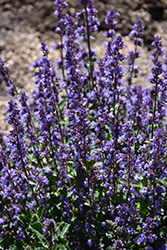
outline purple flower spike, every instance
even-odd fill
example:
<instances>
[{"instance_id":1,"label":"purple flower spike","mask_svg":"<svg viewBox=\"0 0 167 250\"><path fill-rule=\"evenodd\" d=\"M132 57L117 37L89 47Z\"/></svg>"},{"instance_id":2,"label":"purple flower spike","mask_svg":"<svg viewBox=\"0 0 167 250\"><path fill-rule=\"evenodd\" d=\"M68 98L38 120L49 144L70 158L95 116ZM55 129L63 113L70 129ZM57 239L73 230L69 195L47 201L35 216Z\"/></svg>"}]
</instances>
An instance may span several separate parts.
<instances>
[{"instance_id":1,"label":"purple flower spike","mask_svg":"<svg viewBox=\"0 0 167 250\"><path fill-rule=\"evenodd\" d=\"M133 43L137 46L141 46L142 44L142 40L141 38L143 34L144 29L143 22L139 19L135 25L133 25L133 29L130 33L129 36L134 38Z\"/></svg>"},{"instance_id":2,"label":"purple flower spike","mask_svg":"<svg viewBox=\"0 0 167 250\"><path fill-rule=\"evenodd\" d=\"M161 37L160 37L156 35L155 36L155 41L151 44L155 47L155 51L152 52L152 57L150 57L150 58L154 64L151 68L152 74L152 76L147 79L153 84L161 84L160 85L162 84L162 80L160 78L161 73L162 75L163 70L162 63L159 59L159 57L163 55L164 54L164 50L162 49L163 43L162 45Z\"/></svg>"},{"instance_id":3,"label":"purple flower spike","mask_svg":"<svg viewBox=\"0 0 167 250\"><path fill-rule=\"evenodd\" d=\"M104 35L109 38L109 37L113 38L115 35L115 29L117 26L117 22L115 20L118 15L119 17L119 13L112 9L111 10L109 13L108 11L105 19L105 21L109 30L104 32Z\"/></svg>"},{"instance_id":4,"label":"purple flower spike","mask_svg":"<svg viewBox=\"0 0 167 250\"><path fill-rule=\"evenodd\" d=\"M117 26L117 22L115 21L116 17L120 15L120 14L113 9L111 9L109 13L108 11L105 19L105 23L106 22L108 28L111 29L115 29Z\"/></svg>"},{"instance_id":5,"label":"purple flower spike","mask_svg":"<svg viewBox=\"0 0 167 250\"><path fill-rule=\"evenodd\" d=\"M60 19L61 18L61 14L63 9L68 6L67 2L62 0L56 0L54 3L56 4L57 8L56 12L55 10L55 15Z\"/></svg>"},{"instance_id":6,"label":"purple flower spike","mask_svg":"<svg viewBox=\"0 0 167 250\"><path fill-rule=\"evenodd\" d=\"M9 77L9 70L7 66L6 64L5 66L4 59L0 59L0 79L2 79L7 87L8 87L7 89L7 93L13 96L18 95L17 89L16 89L15 85L14 80Z\"/></svg>"},{"instance_id":7,"label":"purple flower spike","mask_svg":"<svg viewBox=\"0 0 167 250\"><path fill-rule=\"evenodd\" d=\"M81 0L83 1L78 1L85 6L81 13L77 13L76 17L80 17L80 19L81 19L85 18L86 20L85 25L83 25L79 28L78 26L78 30L81 35L81 39L86 42L89 40L89 36L94 32L97 31L100 24L98 21L97 17L96 19L97 11L92 0L86 1L88 0ZM86 34L86 38L85 36Z\"/></svg>"},{"instance_id":8,"label":"purple flower spike","mask_svg":"<svg viewBox=\"0 0 167 250\"><path fill-rule=\"evenodd\" d=\"M47 45L43 42L41 42L41 48L40 48L42 51L44 56L47 56L49 53L49 49L48 45Z\"/></svg>"},{"instance_id":9,"label":"purple flower spike","mask_svg":"<svg viewBox=\"0 0 167 250\"><path fill-rule=\"evenodd\" d=\"M129 50L128 53L128 60L127 58L128 66L128 73L129 73L127 77L128 85L130 86L132 83L132 78L137 76L137 75L139 71L139 67L136 67L135 65L135 61L139 56L141 53L137 48L137 46L141 46L142 44L142 40L141 38L143 34L144 29L143 22L139 19L135 25L133 25L133 29L130 33L129 36L133 38L133 43L135 46L135 50L134 52Z\"/></svg>"}]
</instances>

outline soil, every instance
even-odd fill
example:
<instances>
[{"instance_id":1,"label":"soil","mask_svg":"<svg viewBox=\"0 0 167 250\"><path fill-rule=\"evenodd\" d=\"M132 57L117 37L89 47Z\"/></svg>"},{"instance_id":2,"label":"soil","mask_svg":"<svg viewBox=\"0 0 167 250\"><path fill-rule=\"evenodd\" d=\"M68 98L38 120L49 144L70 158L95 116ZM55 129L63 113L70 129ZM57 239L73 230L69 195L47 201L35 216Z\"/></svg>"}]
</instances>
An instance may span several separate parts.
<instances>
[{"instance_id":1,"label":"soil","mask_svg":"<svg viewBox=\"0 0 167 250\"><path fill-rule=\"evenodd\" d=\"M0 0L0 58L5 58L9 65L11 77L17 80L17 87L28 92L32 90L33 86L31 83L31 74L33 70L30 66L31 62L38 60L39 56L41 55L40 46L41 41L44 41L50 48L50 57L53 62L59 58L59 53L51 48L53 43L57 43L59 39L55 32L55 28L58 21L54 13L56 7L53 0ZM133 25L138 19L142 19L144 23L145 29L143 37L145 46L141 48L142 54L141 58L137 60L137 63L141 68L139 76L136 83L141 85L146 86L145 80L149 76L150 72L149 68L152 64L149 60L150 52L152 48L151 44L154 38L154 34L159 34L162 38L165 51L167 48L167 36L166 32L167 28L167 0L107 0L93 0L98 11L98 17L101 24L95 40L92 44L92 48L96 49L97 53L99 57L104 55L104 44L107 40L103 35L105 29L106 31L105 18L106 12L113 8L121 14L117 19L118 25L116 31L122 35L126 45L124 51L125 52L129 49L133 49L133 45L128 35L131 30ZM9 128L5 119L7 104L7 102L12 98L6 94L6 88L2 81L0 83L0 117L1 115L0 127L5 134ZM67 12L70 13L74 18L76 13L80 11L81 7L78 0L67 0L68 4Z\"/></svg>"}]
</instances>

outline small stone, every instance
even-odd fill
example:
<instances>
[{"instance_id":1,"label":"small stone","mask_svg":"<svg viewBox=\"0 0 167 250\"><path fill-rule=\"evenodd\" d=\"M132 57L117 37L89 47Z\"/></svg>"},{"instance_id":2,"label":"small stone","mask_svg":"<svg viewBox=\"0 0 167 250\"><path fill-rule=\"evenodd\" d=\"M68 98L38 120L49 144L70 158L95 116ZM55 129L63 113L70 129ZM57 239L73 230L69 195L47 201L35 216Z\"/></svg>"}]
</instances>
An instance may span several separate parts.
<instances>
[{"instance_id":1,"label":"small stone","mask_svg":"<svg viewBox=\"0 0 167 250\"><path fill-rule=\"evenodd\" d=\"M69 13L70 11L70 15L74 17L76 13L76 9L72 7L71 6Z\"/></svg>"}]
</instances>

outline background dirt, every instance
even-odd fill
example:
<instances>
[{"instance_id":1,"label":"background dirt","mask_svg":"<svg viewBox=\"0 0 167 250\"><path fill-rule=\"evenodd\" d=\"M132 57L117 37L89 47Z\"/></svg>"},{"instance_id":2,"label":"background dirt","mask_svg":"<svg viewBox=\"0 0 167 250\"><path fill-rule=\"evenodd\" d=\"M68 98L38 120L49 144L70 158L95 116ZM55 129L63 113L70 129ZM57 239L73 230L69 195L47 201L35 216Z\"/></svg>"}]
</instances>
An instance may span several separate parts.
<instances>
[{"instance_id":1,"label":"background dirt","mask_svg":"<svg viewBox=\"0 0 167 250\"><path fill-rule=\"evenodd\" d=\"M56 8L53 0L0 0L0 57L5 58L9 66L12 78L16 79L18 87L28 92L32 90L31 78L32 68L30 68L30 63L37 60L41 54L40 47L40 42L43 41L48 44L51 49L50 57L53 62L59 58L59 53L51 48L52 44L58 42L58 37L54 32L57 22L54 12ZM103 47L106 39L103 35L104 30L106 29L105 20L106 12L113 8L121 14L117 19L118 23L116 31L122 35L126 44L124 51L125 52L129 49L133 49L133 45L128 35L131 30L133 25L138 19L142 19L145 26L145 30L143 38L145 46L142 47L142 57L136 61L141 69L139 76L136 83L144 86L146 85L145 81L150 72L149 68L152 64L148 59L152 48L151 43L154 38L154 34L157 34L161 36L164 44L164 49L167 50L167 0L121 0L93 0L98 11L98 17L101 24L98 32L96 35L96 42L92 42L92 48L96 49L97 53L99 57L104 55L104 51ZM12 98L6 94L6 86L0 81L0 127L5 133L9 128L5 119L7 103ZM81 7L77 0L67 0L68 4L67 12L71 14L74 18L76 13L80 11Z\"/></svg>"}]
</instances>

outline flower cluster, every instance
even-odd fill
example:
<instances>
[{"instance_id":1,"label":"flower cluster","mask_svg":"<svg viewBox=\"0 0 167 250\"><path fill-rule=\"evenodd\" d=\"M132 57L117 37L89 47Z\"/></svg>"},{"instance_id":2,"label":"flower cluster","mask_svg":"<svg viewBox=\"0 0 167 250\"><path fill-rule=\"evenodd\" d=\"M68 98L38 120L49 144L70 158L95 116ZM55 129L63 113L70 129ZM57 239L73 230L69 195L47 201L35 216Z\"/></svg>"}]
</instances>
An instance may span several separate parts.
<instances>
[{"instance_id":1,"label":"flower cluster","mask_svg":"<svg viewBox=\"0 0 167 250\"><path fill-rule=\"evenodd\" d=\"M98 29L99 23L96 16L97 12L92 0L78 0L84 10L76 14L77 21L64 11L67 3L61 0L56 0L54 4L58 7L54 14L59 18L55 31L60 36L60 41L52 47L60 51L60 60L56 62L56 68L49 58L49 47L42 41L41 46L42 56L30 65L34 67L33 80L36 86L30 97L26 93L17 91L14 81L9 75L9 70L3 58L0 62L0 76L8 88L8 93L16 98L8 102L7 119L12 128L6 136L0 135L0 242L3 249L62 249L81 250L90 249L94 250L125 249L155 250L166 249L167 241L166 219L167 215L167 144L166 140L167 126L166 119L167 97L167 56L162 63L162 56L165 52L160 37L155 36L154 47L151 57L153 65L151 69L152 74L148 79L152 84L152 88L144 88L133 83L133 78L137 76L140 69L135 65L135 61L140 55L138 48L142 45L143 23L139 19L130 34L134 44L134 50L123 54L124 42L122 36L116 34L115 29L117 24L116 19L119 14L112 9L107 14L105 19L108 29L104 34L109 39L105 45L106 51L103 57L97 60L95 51L91 50L91 37ZM127 72L122 63L127 59Z\"/></svg>"}]
</instances>

